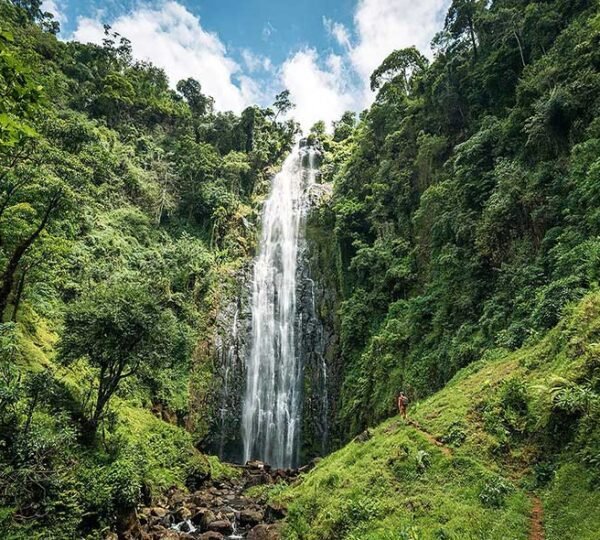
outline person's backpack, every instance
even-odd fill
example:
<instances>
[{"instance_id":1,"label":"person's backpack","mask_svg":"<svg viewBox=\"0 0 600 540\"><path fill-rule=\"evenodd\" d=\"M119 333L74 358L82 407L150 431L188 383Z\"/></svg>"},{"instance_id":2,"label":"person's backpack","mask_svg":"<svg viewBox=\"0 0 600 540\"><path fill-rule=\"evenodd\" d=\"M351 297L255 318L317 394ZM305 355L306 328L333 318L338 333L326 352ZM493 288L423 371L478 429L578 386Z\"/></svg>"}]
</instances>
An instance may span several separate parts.
<instances>
[{"instance_id":1,"label":"person's backpack","mask_svg":"<svg viewBox=\"0 0 600 540\"><path fill-rule=\"evenodd\" d=\"M409 401L408 397L404 395L404 396L401 397L401 402L403 406L407 406L409 402Z\"/></svg>"}]
</instances>

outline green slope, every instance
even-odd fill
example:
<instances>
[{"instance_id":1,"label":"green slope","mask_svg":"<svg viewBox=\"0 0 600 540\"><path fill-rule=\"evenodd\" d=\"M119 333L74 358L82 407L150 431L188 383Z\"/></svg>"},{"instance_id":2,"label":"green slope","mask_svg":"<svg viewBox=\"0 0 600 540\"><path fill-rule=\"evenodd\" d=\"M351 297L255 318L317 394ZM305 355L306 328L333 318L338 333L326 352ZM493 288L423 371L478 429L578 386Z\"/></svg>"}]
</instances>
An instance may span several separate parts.
<instances>
[{"instance_id":1,"label":"green slope","mask_svg":"<svg viewBox=\"0 0 600 540\"><path fill-rule=\"evenodd\" d=\"M598 425L598 353L600 342L600 294L588 295L563 322L538 343L509 354L499 350L460 372L443 390L411 408L409 424L395 416L362 436L323 460L300 482L277 496L289 509L286 537L302 539L527 539L533 526L532 508L537 496L543 503L543 525L546 539L575 538L583 540L596 538L600 525L600 500L598 464L600 432Z\"/></svg>"}]
</instances>

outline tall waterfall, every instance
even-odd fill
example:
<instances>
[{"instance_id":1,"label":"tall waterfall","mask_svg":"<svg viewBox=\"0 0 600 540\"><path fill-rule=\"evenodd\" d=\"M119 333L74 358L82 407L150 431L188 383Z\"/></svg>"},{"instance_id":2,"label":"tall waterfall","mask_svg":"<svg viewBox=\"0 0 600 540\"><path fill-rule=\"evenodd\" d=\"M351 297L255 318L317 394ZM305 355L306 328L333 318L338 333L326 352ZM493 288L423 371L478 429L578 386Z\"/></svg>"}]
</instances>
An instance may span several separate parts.
<instances>
[{"instance_id":1,"label":"tall waterfall","mask_svg":"<svg viewBox=\"0 0 600 540\"><path fill-rule=\"evenodd\" d=\"M264 208L259 253L255 262L252 297L252 318L251 349L246 368L246 385L242 417L242 435L245 460L260 459L276 467L290 467L297 463L301 422L303 362L297 344L297 291L299 244L303 234L304 216L307 204L306 188L316 181L315 150L308 148L299 150L297 146L284 163L281 172L274 177L271 192Z\"/></svg>"}]
</instances>

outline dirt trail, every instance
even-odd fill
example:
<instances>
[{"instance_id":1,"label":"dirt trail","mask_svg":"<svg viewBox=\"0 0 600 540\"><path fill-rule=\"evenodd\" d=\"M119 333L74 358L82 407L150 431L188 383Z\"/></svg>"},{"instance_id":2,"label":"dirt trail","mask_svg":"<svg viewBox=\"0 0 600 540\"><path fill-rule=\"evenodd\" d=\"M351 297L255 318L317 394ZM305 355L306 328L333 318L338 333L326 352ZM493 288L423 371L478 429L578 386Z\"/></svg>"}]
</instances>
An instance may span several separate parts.
<instances>
[{"instance_id":1,"label":"dirt trail","mask_svg":"<svg viewBox=\"0 0 600 540\"><path fill-rule=\"evenodd\" d=\"M545 536L543 522L543 506L541 500L536 495L530 495L532 502L532 510L530 520L530 530L528 540L544 540ZM452 449L423 428L419 423L412 419L407 418L406 423L415 429L427 439L431 443L439 448L445 456L449 457L453 454ZM394 425L398 427L399 423Z\"/></svg>"},{"instance_id":2,"label":"dirt trail","mask_svg":"<svg viewBox=\"0 0 600 540\"><path fill-rule=\"evenodd\" d=\"M545 537L543 523L543 508L541 500L537 496L531 495L533 505L532 510L530 522L530 527L529 540L544 540Z\"/></svg>"}]
</instances>

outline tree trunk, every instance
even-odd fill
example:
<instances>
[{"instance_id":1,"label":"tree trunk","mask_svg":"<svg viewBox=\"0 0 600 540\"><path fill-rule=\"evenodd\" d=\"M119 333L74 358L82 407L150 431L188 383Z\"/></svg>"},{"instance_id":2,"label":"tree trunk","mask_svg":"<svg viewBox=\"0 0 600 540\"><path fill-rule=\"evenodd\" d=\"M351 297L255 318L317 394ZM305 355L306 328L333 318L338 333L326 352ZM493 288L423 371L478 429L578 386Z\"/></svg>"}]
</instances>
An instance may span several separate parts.
<instances>
[{"instance_id":1,"label":"tree trunk","mask_svg":"<svg viewBox=\"0 0 600 540\"><path fill-rule=\"evenodd\" d=\"M12 322L17 322L17 313L19 308L22 295L24 289L26 276L27 272L27 269L24 269L21 273L21 275L18 282L14 300L12 318Z\"/></svg>"},{"instance_id":2,"label":"tree trunk","mask_svg":"<svg viewBox=\"0 0 600 540\"><path fill-rule=\"evenodd\" d=\"M522 44L517 32L513 28L513 34L516 40L518 46L523 67L527 66L526 65Z\"/></svg>"},{"instance_id":3,"label":"tree trunk","mask_svg":"<svg viewBox=\"0 0 600 540\"><path fill-rule=\"evenodd\" d=\"M34 232L27 238L16 248L7 265L1 277L2 281L2 285L0 288L0 320L2 320L4 312L8 304L8 298L13 288L16 271L22 258L27 251L36 240L47 225L53 212L59 204L61 197L61 193L57 192L51 199L40 223Z\"/></svg>"},{"instance_id":4,"label":"tree trunk","mask_svg":"<svg viewBox=\"0 0 600 540\"><path fill-rule=\"evenodd\" d=\"M473 50L474 58L477 58L478 54L478 50L476 40L474 28L474 25L472 19L469 19L469 29Z\"/></svg>"}]
</instances>

